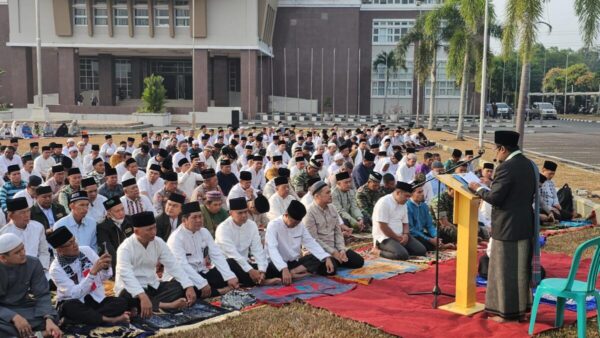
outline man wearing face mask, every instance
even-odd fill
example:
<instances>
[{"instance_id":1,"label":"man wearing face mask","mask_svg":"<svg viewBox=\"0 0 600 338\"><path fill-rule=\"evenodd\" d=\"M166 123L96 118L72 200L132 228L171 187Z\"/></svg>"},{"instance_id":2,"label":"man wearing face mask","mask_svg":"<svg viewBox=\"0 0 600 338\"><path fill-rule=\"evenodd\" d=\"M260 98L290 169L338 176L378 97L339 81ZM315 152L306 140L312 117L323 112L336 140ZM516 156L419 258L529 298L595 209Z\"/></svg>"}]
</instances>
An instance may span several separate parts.
<instances>
[{"instance_id":1,"label":"man wearing face mask","mask_svg":"<svg viewBox=\"0 0 600 338\"><path fill-rule=\"evenodd\" d=\"M102 249L105 242L108 254L112 257L112 268L116 269L116 262L117 258L116 253L117 249L122 242L133 233L133 227L130 216L125 215L125 210L123 205L118 197L112 197L104 202L103 204L106 210L106 216L97 226L97 241Z\"/></svg>"}]
</instances>

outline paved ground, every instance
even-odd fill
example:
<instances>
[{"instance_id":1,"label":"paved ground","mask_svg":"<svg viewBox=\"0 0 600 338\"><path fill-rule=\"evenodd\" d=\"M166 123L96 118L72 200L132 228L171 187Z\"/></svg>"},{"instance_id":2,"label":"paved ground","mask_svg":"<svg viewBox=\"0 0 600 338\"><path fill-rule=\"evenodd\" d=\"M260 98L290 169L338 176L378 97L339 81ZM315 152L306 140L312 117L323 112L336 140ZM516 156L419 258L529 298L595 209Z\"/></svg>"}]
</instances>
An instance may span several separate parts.
<instances>
[{"instance_id":1,"label":"paved ground","mask_svg":"<svg viewBox=\"0 0 600 338\"><path fill-rule=\"evenodd\" d=\"M552 124L556 126L555 128L536 128L534 133L529 133L525 135L525 149L582 163L593 167L600 168L600 125L596 123L575 122L565 121L544 121L544 123ZM485 138L493 141L493 134L486 133ZM469 136L478 136L474 133Z\"/></svg>"}]
</instances>

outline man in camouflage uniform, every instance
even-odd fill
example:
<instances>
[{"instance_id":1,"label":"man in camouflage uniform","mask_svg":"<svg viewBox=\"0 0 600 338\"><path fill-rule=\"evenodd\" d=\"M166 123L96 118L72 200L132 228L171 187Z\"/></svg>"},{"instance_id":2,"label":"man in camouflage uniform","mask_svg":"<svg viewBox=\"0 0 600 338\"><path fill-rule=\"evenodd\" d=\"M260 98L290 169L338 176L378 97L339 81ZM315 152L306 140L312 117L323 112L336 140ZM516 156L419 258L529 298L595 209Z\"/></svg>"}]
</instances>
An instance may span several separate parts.
<instances>
[{"instance_id":1,"label":"man in camouflage uniform","mask_svg":"<svg viewBox=\"0 0 600 338\"><path fill-rule=\"evenodd\" d=\"M295 175L292 179L292 186L298 195L300 197L304 196L308 190L309 186L308 185L308 181L312 178L320 178L319 171L321 167L319 163L315 160L311 160L306 168Z\"/></svg>"},{"instance_id":2,"label":"man in camouflage uniform","mask_svg":"<svg viewBox=\"0 0 600 338\"><path fill-rule=\"evenodd\" d=\"M375 172L371 172L368 178L368 181L357 190L356 197L356 202L358 207L361 211L366 224L369 225L371 224L371 217L376 202L385 194L381 188L380 183L382 179L382 174Z\"/></svg>"},{"instance_id":3,"label":"man in camouflage uniform","mask_svg":"<svg viewBox=\"0 0 600 338\"><path fill-rule=\"evenodd\" d=\"M81 177L81 173L79 168L70 168L68 171L68 184L62 187L58 195L58 200L59 204L63 206L67 212L70 212L69 201L71 194L80 190Z\"/></svg>"},{"instance_id":4,"label":"man in camouflage uniform","mask_svg":"<svg viewBox=\"0 0 600 338\"><path fill-rule=\"evenodd\" d=\"M435 221L439 223L439 227L438 234L444 243L452 243L456 244L457 240L457 226L452 223L453 219L453 214L454 202L453 198L454 194L454 190L448 187L447 191L443 192L434 198L431 202L430 209ZM439 215L438 212L438 205L439 207Z\"/></svg>"},{"instance_id":5,"label":"man in camouflage uniform","mask_svg":"<svg viewBox=\"0 0 600 338\"><path fill-rule=\"evenodd\" d=\"M366 231L370 231L366 226L363 220L363 215L358 207L356 203L355 192L352 188L352 183L351 178L348 172L341 172L335 175L336 181L336 185L332 190L332 195L333 203L339 214L342 218L345 224L350 226L357 232Z\"/></svg>"}]
</instances>

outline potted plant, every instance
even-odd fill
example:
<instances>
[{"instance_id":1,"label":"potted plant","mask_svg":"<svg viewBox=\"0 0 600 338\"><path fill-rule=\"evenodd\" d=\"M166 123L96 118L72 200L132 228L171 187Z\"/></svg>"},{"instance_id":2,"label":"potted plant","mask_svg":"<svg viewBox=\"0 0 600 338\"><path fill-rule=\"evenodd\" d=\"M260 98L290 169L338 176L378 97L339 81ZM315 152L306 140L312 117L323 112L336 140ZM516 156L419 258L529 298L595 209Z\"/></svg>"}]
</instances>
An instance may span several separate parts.
<instances>
[{"instance_id":1,"label":"potted plant","mask_svg":"<svg viewBox=\"0 0 600 338\"><path fill-rule=\"evenodd\" d=\"M144 79L144 90L142 94L142 105L139 107L137 112L133 114L137 122L142 122L149 123L155 126L167 126L171 124L171 115L169 112L165 112L166 94L166 90L163 84L164 80L162 76L152 74Z\"/></svg>"}]
</instances>

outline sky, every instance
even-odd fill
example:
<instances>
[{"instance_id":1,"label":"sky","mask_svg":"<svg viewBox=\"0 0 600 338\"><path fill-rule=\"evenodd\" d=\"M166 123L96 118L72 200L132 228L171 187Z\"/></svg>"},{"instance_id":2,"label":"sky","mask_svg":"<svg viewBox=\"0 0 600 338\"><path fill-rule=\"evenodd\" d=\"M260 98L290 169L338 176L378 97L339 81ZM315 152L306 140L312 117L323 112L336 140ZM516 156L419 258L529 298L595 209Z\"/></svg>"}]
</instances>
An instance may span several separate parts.
<instances>
[{"instance_id":1,"label":"sky","mask_svg":"<svg viewBox=\"0 0 600 338\"><path fill-rule=\"evenodd\" d=\"M548 34L548 30L543 24L540 28L538 35L538 40L547 47L555 46L561 48L570 48L575 50L583 47L583 43L580 37L578 20L575 14L573 0L550 0L546 5L543 21L548 22L552 27L552 32ZM505 9L507 0L490 0L494 5L497 18L500 23L504 22L505 14ZM499 52L501 48L499 40L491 42L492 51Z\"/></svg>"}]
</instances>

